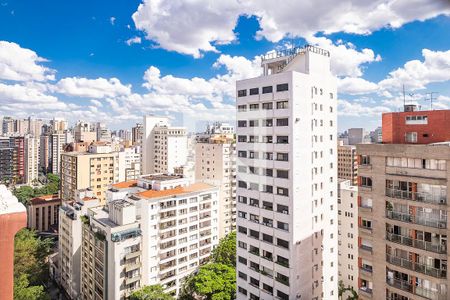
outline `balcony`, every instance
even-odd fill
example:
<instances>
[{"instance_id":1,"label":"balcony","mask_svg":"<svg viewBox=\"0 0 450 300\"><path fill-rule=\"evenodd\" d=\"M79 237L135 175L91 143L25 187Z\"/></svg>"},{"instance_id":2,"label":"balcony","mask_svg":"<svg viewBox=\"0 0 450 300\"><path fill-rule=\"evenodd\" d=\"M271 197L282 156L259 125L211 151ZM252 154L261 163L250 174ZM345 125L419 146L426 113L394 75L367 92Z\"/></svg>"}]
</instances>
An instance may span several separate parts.
<instances>
[{"instance_id":1,"label":"balcony","mask_svg":"<svg viewBox=\"0 0 450 300\"><path fill-rule=\"evenodd\" d=\"M389 263L417 272L430 276L438 278L446 278L446 270L438 269L434 268L430 266L411 261L406 259L388 254L386 254L386 261Z\"/></svg>"},{"instance_id":2,"label":"balcony","mask_svg":"<svg viewBox=\"0 0 450 300\"><path fill-rule=\"evenodd\" d=\"M400 244L432 252L440 254L446 254L447 252L446 245L442 244L434 244L430 242L419 240L413 239L409 237L396 234L392 233L386 232L386 239L389 241Z\"/></svg>"},{"instance_id":3,"label":"balcony","mask_svg":"<svg viewBox=\"0 0 450 300\"><path fill-rule=\"evenodd\" d=\"M128 264L125 265L125 271L127 272L137 269L141 267L141 263L139 261L138 263L134 263Z\"/></svg>"},{"instance_id":4,"label":"balcony","mask_svg":"<svg viewBox=\"0 0 450 300\"><path fill-rule=\"evenodd\" d=\"M141 255L141 251L139 250L137 251L136 251L129 253L125 255L125 259L127 260L137 257Z\"/></svg>"},{"instance_id":5,"label":"balcony","mask_svg":"<svg viewBox=\"0 0 450 300\"><path fill-rule=\"evenodd\" d=\"M447 220L443 218L443 219L440 220L432 218L427 216L413 215L406 213L399 212L388 210L386 213L386 217L390 219L410 223L436 228L445 229L447 228Z\"/></svg>"},{"instance_id":6,"label":"balcony","mask_svg":"<svg viewBox=\"0 0 450 300\"><path fill-rule=\"evenodd\" d=\"M442 300L447 299L447 295L445 292L443 293L433 290L425 288L418 286L414 286L412 285L407 281L402 280L394 278L386 278L386 283L391 286L401 290L404 291L429 299L438 300Z\"/></svg>"},{"instance_id":7,"label":"balcony","mask_svg":"<svg viewBox=\"0 0 450 300\"><path fill-rule=\"evenodd\" d=\"M373 248L370 246L361 244L359 248L364 251L369 252L371 255L373 252Z\"/></svg>"},{"instance_id":8,"label":"balcony","mask_svg":"<svg viewBox=\"0 0 450 300\"><path fill-rule=\"evenodd\" d=\"M447 204L447 201L446 196L429 194L429 193L418 192L414 192L396 189L390 188L386 188L386 196L393 198L409 200L427 203L445 205Z\"/></svg>"},{"instance_id":9,"label":"balcony","mask_svg":"<svg viewBox=\"0 0 450 300\"><path fill-rule=\"evenodd\" d=\"M373 276L372 275L373 270L371 266L361 266L360 269L360 273L365 275L369 277Z\"/></svg>"},{"instance_id":10,"label":"balcony","mask_svg":"<svg viewBox=\"0 0 450 300\"><path fill-rule=\"evenodd\" d=\"M373 208L371 208L373 207L366 204L361 204L359 207L359 212L362 212L371 213Z\"/></svg>"},{"instance_id":11,"label":"balcony","mask_svg":"<svg viewBox=\"0 0 450 300\"><path fill-rule=\"evenodd\" d=\"M133 228L135 229L130 229L119 232L113 233L111 235L111 241L115 242L119 242L125 240L125 239L134 238L140 236L141 236L141 230L138 228Z\"/></svg>"},{"instance_id":12,"label":"balcony","mask_svg":"<svg viewBox=\"0 0 450 300\"><path fill-rule=\"evenodd\" d=\"M359 290L363 296L364 295L367 296L371 298L372 296L372 289L368 287L360 287Z\"/></svg>"},{"instance_id":13,"label":"balcony","mask_svg":"<svg viewBox=\"0 0 450 300\"><path fill-rule=\"evenodd\" d=\"M359 228L361 232L361 233L365 233L369 235L373 234L372 233L373 228L371 227L366 226L362 225L360 225Z\"/></svg>"},{"instance_id":14,"label":"balcony","mask_svg":"<svg viewBox=\"0 0 450 300\"><path fill-rule=\"evenodd\" d=\"M125 284L128 285L138 281L141 279L141 276L139 275L132 277L126 277L125 280Z\"/></svg>"}]
</instances>

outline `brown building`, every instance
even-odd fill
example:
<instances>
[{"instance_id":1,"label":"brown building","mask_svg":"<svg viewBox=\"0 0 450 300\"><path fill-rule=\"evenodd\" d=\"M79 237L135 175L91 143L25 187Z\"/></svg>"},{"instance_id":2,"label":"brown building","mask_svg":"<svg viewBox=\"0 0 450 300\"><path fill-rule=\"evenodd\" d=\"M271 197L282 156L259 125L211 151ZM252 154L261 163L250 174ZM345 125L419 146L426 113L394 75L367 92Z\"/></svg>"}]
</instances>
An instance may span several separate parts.
<instances>
[{"instance_id":1,"label":"brown building","mask_svg":"<svg viewBox=\"0 0 450 300\"><path fill-rule=\"evenodd\" d=\"M351 185L357 185L357 175L358 165L356 151L356 147L352 145L343 145L341 141L338 147L338 178L350 180Z\"/></svg>"},{"instance_id":2,"label":"brown building","mask_svg":"<svg viewBox=\"0 0 450 300\"><path fill-rule=\"evenodd\" d=\"M427 144L445 141L450 141L450 110L417 111L415 105L406 105L404 112L383 113L382 118L382 139L383 143L396 144L412 143L419 144Z\"/></svg>"},{"instance_id":3,"label":"brown building","mask_svg":"<svg viewBox=\"0 0 450 300\"><path fill-rule=\"evenodd\" d=\"M34 229L40 232L45 232L55 230L57 230L58 224L58 216L59 208L61 204L61 200L57 194L52 195L47 195L34 198L30 200L30 203L27 209L28 211L28 228Z\"/></svg>"},{"instance_id":4,"label":"brown building","mask_svg":"<svg viewBox=\"0 0 450 300\"><path fill-rule=\"evenodd\" d=\"M25 207L20 203L18 201L4 185L0 185L0 251L1 255L0 264L0 299L5 300L13 300L13 282L14 260L14 238L16 234L20 229L25 227L27 222L27 217Z\"/></svg>"}]
</instances>

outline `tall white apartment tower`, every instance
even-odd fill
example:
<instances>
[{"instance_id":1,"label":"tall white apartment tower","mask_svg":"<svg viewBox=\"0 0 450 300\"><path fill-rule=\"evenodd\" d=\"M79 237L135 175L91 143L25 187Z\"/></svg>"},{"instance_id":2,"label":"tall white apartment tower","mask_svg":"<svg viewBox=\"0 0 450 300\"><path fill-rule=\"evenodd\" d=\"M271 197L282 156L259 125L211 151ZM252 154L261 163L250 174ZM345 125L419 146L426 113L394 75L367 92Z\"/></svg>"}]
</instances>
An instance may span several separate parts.
<instances>
[{"instance_id":1,"label":"tall white apartment tower","mask_svg":"<svg viewBox=\"0 0 450 300\"><path fill-rule=\"evenodd\" d=\"M33 183L37 182L39 173L40 149L40 138L35 136L27 135L25 138L25 182L29 185L33 184Z\"/></svg>"},{"instance_id":2,"label":"tall white apartment tower","mask_svg":"<svg viewBox=\"0 0 450 300\"><path fill-rule=\"evenodd\" d=\"M237 95L237 241L237 299L338 299L338 261L337 178L336 81L330 71L330 55L328 51L311 46L269 53L262 57L263 76L236 82Z\"/></svg>"},{"instance_id":3,"label":"tall white apartment tower","mask_svg":"<svg viewBox=\"0 0 450 300\"><path fill-rule=\"evenodd\" d=\"M159 173L174 173L175 168L177 168L186 164L188 152L187 147L187 136L185 127L174 127L169 125L168 118L164 117L150 116L144 116L144 128L142 140L142 174Z\"/></svg>"}]
</instances>

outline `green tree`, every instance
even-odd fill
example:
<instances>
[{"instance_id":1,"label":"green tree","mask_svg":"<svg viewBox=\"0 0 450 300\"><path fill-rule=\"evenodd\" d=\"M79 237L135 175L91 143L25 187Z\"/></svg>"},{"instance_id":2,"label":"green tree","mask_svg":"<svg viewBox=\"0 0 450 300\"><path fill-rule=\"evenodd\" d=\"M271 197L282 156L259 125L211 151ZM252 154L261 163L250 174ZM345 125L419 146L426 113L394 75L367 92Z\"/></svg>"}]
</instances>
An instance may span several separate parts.
<instances>
[{"instance_id":1,"label":"green tree","mask_svg":"<svg viewBox=\"0 0 450 300\"><path fill-rule=\"evenodd\" d=\"M29 283L26 275L21 275L20 277L15 280L14 287L14 299L17 300L50 300L50 297L45 293L44 288L43 286L29 286Z\"/></svg>"},{"instance_id":2,"label":"green tree","mask_svg":"<svg viewBox=\"0 0 450 300\"><path fill-rule=\"evenodd\" d=\"M218 246L214 249L212 253L211 258L214 263L218 263L223 264L234 267L236 266L236 232L232 232L220 240Z\"/></svg>"},{"instance_id":3,"label":"green tree","mask_svg":"<svg viewBox=\"0 0 450 300\"><path fill-rule=\"evenodd\" d=\"M153 285L149 286L145 286L139 290L134 292L130 295L130 300L173 300L174 298L170 295L164 292L164 288L160 285Z\"/></svg>"},{"instance_id":4,"label":"green tree","mask_svg":"<svg viewBox=\"0 0 450 300\"><path fill-rule=\"evenodd\" d=\"M180 298L186 300L193 299L216 300L230 300L235 299L236 279L235 269L231 266L218 263L210 263L201 267L196 274L188 277L184 283Z\"/></svg>"},{"instance_id":5,"label":"green tree","mask_svg":"<svg viewBox=\"0 0 450 300\"><path fill-rule=\"evenodd\" d=\"M52 242L50 239L42 239L38 237L34 231L27 229L22 229L16 234L15 241L14 264L14 288L15 298L20 299L48 299L41 296L44 290L43 283L48 282L48 269L47 258L50 253Z\"/></svg>"},{"instance_id":6,"label":"green tree","mask_svg":"<svg viewBox=\"0 0 450 300\"><path fill-rule=\"evenodd\" d=\"M18 188L14 188L13 193L18 199L22 203L25 205L29 204L30 199L41 196L45 195L54 194L58 193L59 189L60 180L58 176L54 174L50 173L46 175L48 180L47 184L41 187L35 187L35 188L28 186L22 186Z\"/></svg>"}]
</instances>

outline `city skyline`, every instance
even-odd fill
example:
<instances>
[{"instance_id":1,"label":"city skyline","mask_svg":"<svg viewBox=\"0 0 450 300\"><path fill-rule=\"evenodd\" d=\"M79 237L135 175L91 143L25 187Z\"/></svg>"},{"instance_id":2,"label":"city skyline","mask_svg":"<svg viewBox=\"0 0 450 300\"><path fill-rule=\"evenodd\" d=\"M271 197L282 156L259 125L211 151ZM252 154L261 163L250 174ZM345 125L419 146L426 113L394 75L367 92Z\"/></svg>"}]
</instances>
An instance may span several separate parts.
<instances>
[{"instance_id":1,"label":"city skyline","mask_svg":"<svg viewBox=\"0 0 450 300\"><path fill-rule=\"evenodd\" d=\"M338 129L342 131L350 127L376 128L381 124L381 112L398 111L403 103L402 84L405 84L407 100L415 98L424 109L430 108L427 92L434 92L433 109L444 109L450 106L450 88L444 85L450 80L448 69L450 62L450 40L448 30L450 9L446 1L437 1L424 7L418 12L408 8L410 2L402 1L375 2L370 6L363 6L347 1L337 6L312 7L295 1L274 11L270 4L236 3L206 5L187 3L156 3L151 7L148 2L93 4L81 2L75 7L54 2L34 4L23 4L4 1L0 7L0 115L19 117L34 116L38 118L64 117L72 123L78 120L103 121L112 129L129 128L141 120L143 114L168 115L175 126L185 125L192 132L208 120L234 121L235 80L261 75L259 56L271 50L311 43L330 50L332 59L332 71L338 78L339 101L338 106ZM181 20L165 22L163 16L182 16ZM289 6L301 11L299 16L289 14ZM351 5L353 11L345 12L346 5ZM186 28L179 34L179 27Z\"/></svg>"}]
</instances>

